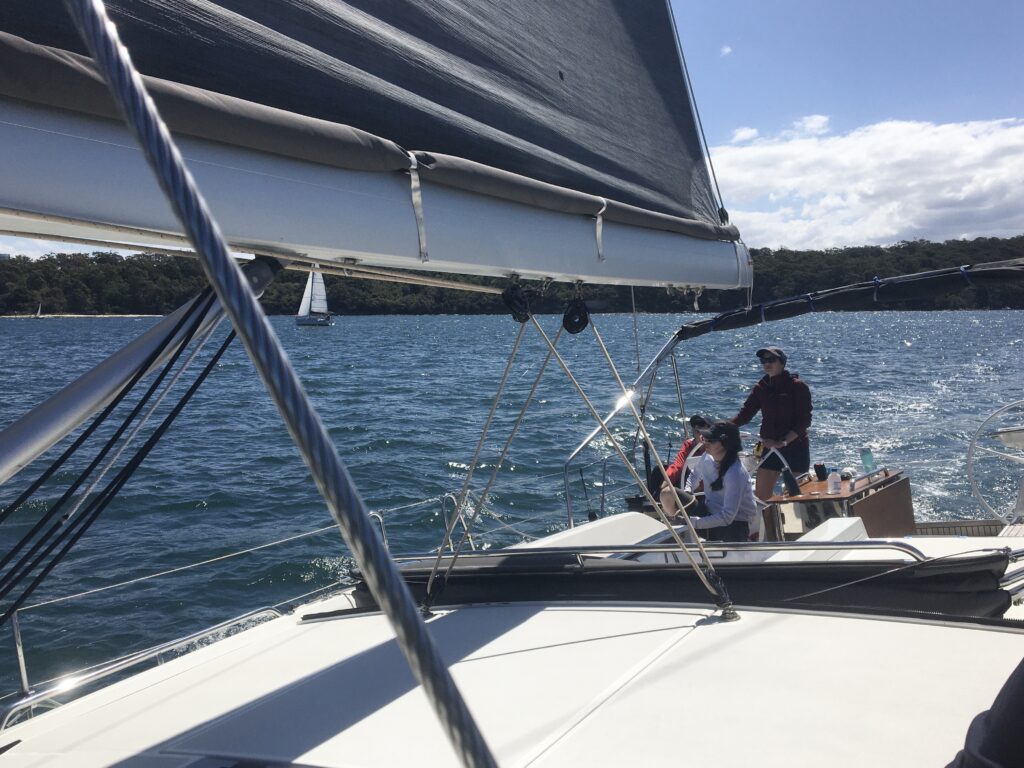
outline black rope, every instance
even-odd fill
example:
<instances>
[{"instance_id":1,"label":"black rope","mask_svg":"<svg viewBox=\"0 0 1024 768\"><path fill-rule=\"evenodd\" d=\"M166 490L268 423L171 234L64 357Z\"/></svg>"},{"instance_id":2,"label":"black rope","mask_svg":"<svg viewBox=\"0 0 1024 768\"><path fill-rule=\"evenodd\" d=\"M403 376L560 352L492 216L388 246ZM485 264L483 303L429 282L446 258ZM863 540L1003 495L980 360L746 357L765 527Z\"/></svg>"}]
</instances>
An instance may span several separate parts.
<instances>
[{"instance_id":1,"label":"black rope","mask_svg":"<svg viewBox=\"0 0 1024 768\"><path fill-rule=\"evenodd\" d=\"M212 297L212 290L207 287L197 297L192 309L183 313L174 327L146 359L128 383L102 412L58 459L53 462L21 495L0 513L0 525L39 489L78 449L95 431L135 386L189 318L194 308L206 296Z\"/></svg>"},{"instance_id":2,"label":"black rope","mask_svg":"<svg viewBox=\"0 0 1024 768\"><path fill-rule=\"evenodd\" d=\"M192 309L185 313L179 322L158 347L157 353L163 350L178 332L186 320L192 320L180 345L151 385L122 423L86 468L64 493L7 554L0 561L0 570L6 567L11 561L65 505L85 482L135 419L172 369L194 336L215 298L208 288L198 298ZM50 528L8 572L0 578L0 599L8 592L7 584L24 565L54 534L68 520L64 517L53 524ZM136 384L149 367L150 359L133 376L131 381L119 395L122 399Z\"/></svg>"},{"instance_id":3,"label":"black rope","mask_svg":"<svg viewBox=\"0 0 1024 768\"><path fill-rule=\"evenodd\" d=\"M76 519L60 533L48 547L16 581L4 589L0 597L5 596L61 544L67 540L63 548L42 570L4 613L0 620L0 627L19 609L54 568L62 561L114 498L170 427L216 365L235 337L235 332L231 331L223 343L175 406L130 460Z\"/></svg>"}]
</instances>

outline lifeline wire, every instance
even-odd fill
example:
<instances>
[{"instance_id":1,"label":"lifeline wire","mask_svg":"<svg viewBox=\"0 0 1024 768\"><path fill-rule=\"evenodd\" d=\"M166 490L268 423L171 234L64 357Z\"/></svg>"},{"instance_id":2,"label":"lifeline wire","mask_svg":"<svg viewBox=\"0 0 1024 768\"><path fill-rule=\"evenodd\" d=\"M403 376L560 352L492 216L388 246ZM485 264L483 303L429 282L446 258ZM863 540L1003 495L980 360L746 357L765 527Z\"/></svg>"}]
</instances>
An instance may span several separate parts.
<instances>
[{"instance_id":1,"label":"lifeline wire","mask_svg":"<svg viewBox=\"0 0 1024 768\"><path fill-rule=\"evenodd\" d=\"M222 236L129 57L100 0L64 0L113 97L135 135L200 259L206 274L269 391L355 557L371 591L396 633L397 641L432 704L457 754L469 766L494 766L495 761L423 623L406 584L372 526L370 515L270 326L238 266L233 261Z\"/></svg>"},{"instance_id":2,"label":"lifeline wire","mask_svg":"<svg viewBox=\"0 0 1024 768\"><path fill-rule=\"evenodd\" d=\"M724 584L718 576L686 510L674 485L669 484L678 508L703 560L702 564L706 571L707 581L714 583L713 587L705 582L706 586L714 592L719 601L719 606L723 612L723 618L733 619L737 618L730 598ZM640 415L636 409L595 324L591 321L591 326L597 341L622 392L642 434L646 445L654 457L661 477L667 478L667 472ZM694 570L700 573L700 568L668 519L660 504L654 503L655 508L685 554Z\"/></svg>"},{"instance_id":3,"label":"lifeline wire","mask_svg":"<svg viewBox=\"0 0 1024 768\"><path fill-rule=\"evenodd\" d=\"M662 520L666 525L677 543L693 564L692 555L689 551L665 516L660 504L654 498L647 486L647 482L642 481L615 438L572 373L563 359L554 348L552 343L535 318L531 316L530 320L548 346L564 372L583 400L591 414L597 421L614 448L643 493L657 511L661 514ZM694 570L706 589L714 596L720 597L719 593L711 584L703 570L695 566Z\"/></svg>"}]
</instances>

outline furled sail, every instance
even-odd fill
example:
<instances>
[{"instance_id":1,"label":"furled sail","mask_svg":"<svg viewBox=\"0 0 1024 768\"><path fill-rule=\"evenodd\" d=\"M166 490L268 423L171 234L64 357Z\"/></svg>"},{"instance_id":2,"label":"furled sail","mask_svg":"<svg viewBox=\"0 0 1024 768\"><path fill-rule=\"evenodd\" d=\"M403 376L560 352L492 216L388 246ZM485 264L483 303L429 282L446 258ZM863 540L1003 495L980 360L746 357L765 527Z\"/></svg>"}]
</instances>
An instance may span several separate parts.
<instances>
[{"instance_id":1,"label":"furled sail","mask_svg":"<svg viewBox=\"0 0 1024 768\"><path fill-rule=\"evenodd\" d=\"M238 247L312 260L360 262L434 270L616 283L734 286L750 284L750 264L734 227L723 224L690 100L669 6L664 0L520 0L397 0L385 3L274 0L258 3L218 0L109 0L109 11L229 238ZM88 195L83 187L19 189L9 173L17 161L0 158L0 227L54 234L70 227L108 236L120 226L122 240L177 232L154 186L143 182L144 165L112 120L117 115L58 0L7 0L0 22L0 139L23 159L30 152L38 179L70 168L93 183ZM133 190L97 196L96 187L105 171L108 183Z\"/></svg>"}]
</instances>

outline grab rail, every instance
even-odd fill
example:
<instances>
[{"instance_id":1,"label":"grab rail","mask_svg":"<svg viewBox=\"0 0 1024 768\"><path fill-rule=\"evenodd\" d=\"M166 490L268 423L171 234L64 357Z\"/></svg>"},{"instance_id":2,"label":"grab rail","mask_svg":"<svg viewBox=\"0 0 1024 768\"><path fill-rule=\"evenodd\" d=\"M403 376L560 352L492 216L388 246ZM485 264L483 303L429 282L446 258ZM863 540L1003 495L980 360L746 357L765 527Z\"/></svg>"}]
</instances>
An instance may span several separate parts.
<instances>
[{"instance_id":1,"label":"grab rail","mask_svg":"<svg viewBox=\"0 0 1024 768\"><path fill-rule=\"evenodd\" d=\"M889 541L795 542L738 542L724 543L704 542L704 549L710 551L786 551L795 549L812 550L849 550L854 549L895 550L908 555L918 562L929 560L918 548L903 542ZM668 544L627 545L596 545L569 547L557 547L490 550L463 554L460 559L481 559L510 556L514 557L543 555L621 554L639 554L646 553L679 552L679 545L672 543ZM425 559L426 554L394 556L396 561L412 561Z\"/></svg>"},{"instance_id":2,"label":"grab rail","mask_svg":"<svg viewBox=\"0 0 1024 768\"><path fill-rule=\"evenodd\" d=\"M60 678L49 688L36 692L28 691L24 697L5 709L0 724L0 731L6 729L14 716L43 702L51 700L59 695L107 677L135 665L154 658L160 663L162 655L246 621L268 614L273 618L280 618L284 614L274 607L263 607L197 632L108 662L87 672L83 670ZM27 686L27 679L23 676L23 680Z\"/></svg>"}]
</instances>

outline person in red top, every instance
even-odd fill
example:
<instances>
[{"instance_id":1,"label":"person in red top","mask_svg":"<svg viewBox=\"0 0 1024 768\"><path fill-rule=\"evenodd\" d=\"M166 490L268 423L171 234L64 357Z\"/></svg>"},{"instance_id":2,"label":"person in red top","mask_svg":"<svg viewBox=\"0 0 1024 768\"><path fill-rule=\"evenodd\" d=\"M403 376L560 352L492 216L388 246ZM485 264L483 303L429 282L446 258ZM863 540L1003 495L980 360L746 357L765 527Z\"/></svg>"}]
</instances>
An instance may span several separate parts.
<instances>
[{"instance_id":1,"label":"person in red top","mask_svg":"<svg viewBox=\"0 0 1024 768\"><path fill-rule=\"evenodd\" d=\"M783 350L777 347L765 347L756 352L766 374L756 384L737 415L731 421L738 426L746 425L759 410L762 416L759 436L765 451L774 447L782 454L793 473L798 475L807 471L810 465L808 430L812 419L812 406L810 390L797 374L785 370L787 358ZM771 497L783 466L777 455L771 453L757 470L755 482L755 495L763 501Z\"/></svg>"},{"instance_id":2,"label":"person in red top","mask_svg":"<svg viewBox=\"0 0 1024 768\"><path fill-rule=\"evenodd\" d=\"M693 437L686 439L683 443L673 462L666 469L668 480L660 484L659 499L667 516L673 517L676 513L675 495L672 491L670 485L681 489L689 473L685 463L688 458L701 455L705 449L702 441L697 430L709 428L712 422L706 417L699 414L695 414L689 418L689 422L693 430Z\"/></svg>"}]
</instances>

